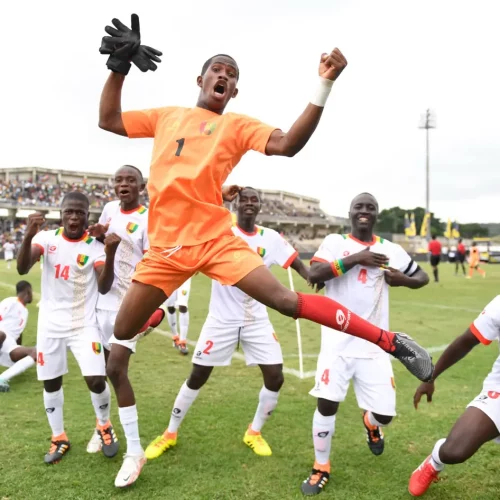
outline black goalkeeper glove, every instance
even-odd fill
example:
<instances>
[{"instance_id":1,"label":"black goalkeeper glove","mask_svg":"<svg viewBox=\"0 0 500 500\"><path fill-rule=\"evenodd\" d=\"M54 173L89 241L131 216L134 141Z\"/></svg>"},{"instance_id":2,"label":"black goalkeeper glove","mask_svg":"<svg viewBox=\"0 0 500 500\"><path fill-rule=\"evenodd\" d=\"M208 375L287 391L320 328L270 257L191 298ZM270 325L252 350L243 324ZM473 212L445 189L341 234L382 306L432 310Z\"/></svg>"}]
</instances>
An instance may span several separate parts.
<instances>
[{"instance_id":1,"label":"black goalkeeper glove","mask_svg":"<svg viewBox=\"0 0 500 500\"><path fill-rule=\"evenodd\" d=\"M139 18L136 14L132 14L131 19L131 30L117 19L113 19L112 22L116 29L110 26L106 26L105 30L110 36L103 37L100 52L102 54L110 54L107 63L107 67L112 71L127 75L131 67L130 60L143 72L154 71L158 68L154 61L161 62L158 56L163 54L150 46L140 45L140 29Z\"/></svg>"}]
</instances>

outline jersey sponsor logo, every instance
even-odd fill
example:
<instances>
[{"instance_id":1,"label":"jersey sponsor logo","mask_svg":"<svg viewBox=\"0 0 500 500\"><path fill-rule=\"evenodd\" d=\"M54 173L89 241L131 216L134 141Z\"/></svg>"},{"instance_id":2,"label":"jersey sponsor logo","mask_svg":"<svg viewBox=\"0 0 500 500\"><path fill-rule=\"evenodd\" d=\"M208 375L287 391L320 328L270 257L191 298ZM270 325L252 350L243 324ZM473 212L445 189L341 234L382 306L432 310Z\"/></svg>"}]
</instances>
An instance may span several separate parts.
<instances>
[{"instance_id":1,"label":"jersey sponsor logo","mask_svg":"<svg viewBox=\"0 0 500 500\"><path fill-rule=\"evenodd\" d=\"M92 342L92 349L95 354L100 354L102 351L102 344L98 342Z\"/></svg>"},{"instance_id":2,"label":"jersey sponsor logo","mask_svg":"<svg viewBox=\"0 0 500 500\"><path fill-rule=\"evenodd\" d=\"M52 253L56 252L57 248L57 246L55 245L51 245L49 248L49 253Z\"/></svg>"},{"instance_id":3,"label":"jersey sponsor logo","mask_svg":"<svg viewBox=\"0 0 500 500\"><path fill-rule=\"evenodd\" d=\"M200 124L200 133L206 135L210 135L214 132L216 128L216 124L212 122L209 122L205 121Z\"/></svg>"},{"instance_id":4,"label":"jersey sponsor logo","mask_svg":"<svg viewBox=\"0 0 500 500\"><path fill-rule=\"evenodd\" d=\"M264 257L266 253L266 249L261 247L257 247L257 249L256 250L259 255L259 256Z\"/></svg>"},{"instance_id":5,"label":"jersey sponsor logo","mask_svg":"<svg viewBox=\"0 0 500 500\"><path fill-rule=\"evenodd\" d=\"M126 227L126 229L127 233L131 234L135 232L138 228L139 227L138 224L131 222L129 222Z\"/></svg>"},{"instance_id":6,"label":"jersey sponsor logo","mask_svg":"<svg viewBox=\"0 0 500 500\"><path fill-rule=\"evenodd\" d=\"M338 309L336 313L336 321L341 331L344 332L346 331L350 323L351 312L349 310L346 318L346 316L342 310Z\"/></svg>"},{"instance_id":7,"label":"jersey sponsor logo","mask_svg":"<svg viewBox=\"0 0 500 500\"><path fill-rule=\"evenodd\" d=\"M76 260L79 267L83 267L88 262L89 256L82 254L78 254L77 258Z\"/></svg>"}]
</instances>

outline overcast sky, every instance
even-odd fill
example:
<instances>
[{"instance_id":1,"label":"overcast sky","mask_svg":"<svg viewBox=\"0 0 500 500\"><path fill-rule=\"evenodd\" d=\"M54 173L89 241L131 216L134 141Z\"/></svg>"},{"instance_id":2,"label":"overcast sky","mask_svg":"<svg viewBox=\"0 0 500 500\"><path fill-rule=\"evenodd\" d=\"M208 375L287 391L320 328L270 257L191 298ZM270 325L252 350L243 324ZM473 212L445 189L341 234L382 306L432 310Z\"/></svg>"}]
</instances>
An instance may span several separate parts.
<instances>
[{"instance_id":1,"label":"overcast sky","mask_svg":"<svg viewBox=\"0 0 500 500\"><path fill-rule=\"evenodd\" d=\"M77 2L47 0L43 2L17 0L2 5L3 50L0 93L2 145L0 167L31 166L112 172L123 163L138 165L147 176L152 144L150 140L127 140L102 131L97 127L99 95L107 75L106 58L98 52L105 25L115 16L129 25L132 11L140 15L143 42L164 52L163 61L156 73L141 74L134 66L126 80L122 109L139 109L165 105L194 106L197 98L196 78L204 61L215 53L229 53L238 61L241 73L238 97L227 106L230 111L248 114L287 131L314 94L320 53L339 47L350 64L335 84L321 122L312 140L296 158L268 158L255 153L247 154L228 179L234 183L295 192L320 198L323 209L334 215L346 215L351 197L362 191L371 191L379 200L381 208L399 205L406 208L425 204L425 132L418 129L420 116L428 106L436 112L438 129L431 131L431 208L439 218L488 222L499 221L500 151L500 35L500 1L411 0L289 0L215 1L185 0L181 2L116 0Z\"/></svg>"}]
</instances>

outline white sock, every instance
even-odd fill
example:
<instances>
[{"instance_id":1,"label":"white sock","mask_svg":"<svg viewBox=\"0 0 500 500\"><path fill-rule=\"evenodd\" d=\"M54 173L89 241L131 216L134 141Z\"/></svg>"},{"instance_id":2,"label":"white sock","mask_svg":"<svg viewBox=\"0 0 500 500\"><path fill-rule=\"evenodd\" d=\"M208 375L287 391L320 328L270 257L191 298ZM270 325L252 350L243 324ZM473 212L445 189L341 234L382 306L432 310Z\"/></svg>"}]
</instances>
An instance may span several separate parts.
<instances>
[{"instance_id":1,"label":"white sock","mask_svg":"<svg viewBox=\"0 0 500 500\"><path fill-rule=\"evenodd\" d=\"M55 437L64 433L63 411L64 399L63 387L59 390L51 393L44 391L43 396L45 409L52 432L52 436Z\"/></svg>"},{"instance_id":2,"label":"white sock","mask_svg":"<svg viewBox=\"0 0 500 500\"><path fill-rule=\"evenodd\" d=\"M251 429L256 432L260 432L263 426L270 416L276 407L278 402L279 392L270 391L263 385L259 394L259 402L253 421L251 425Z\"/></svg>"},{"instance_id":3,"label":"white sock","mask_svg":"<svg viewBox=\"0 0 500 500\"><path fill-rule=\"evenodd\" d=\"M167 317L168 321L171 331L174 336L178 334L177 329L177 320L176 311L173 312L175 313L170 313L167 309Z\"/></svg>"},{"instance_id":4,"label":"white sock","mask_svg":"<svg viewBox=\"0 0 500 500\"><path fill-rule=\"evenodd\" d=\"M317 463L323 465L329 463L329 459L330 455L332 438L335 431L335 425L336 415L330 416L323 416L316 408L313 418L313 440L315 455L315 459Z\"/></svg>"},{"instance_id":5,"label":"white sock","mask_svg":"<svg viewBox=\"0 0 500 500\"><path fill-rule=\"evenodd\" d=\"M123 428L127 443L127 454L133 455L137 456L143 454L143 449L141 445L138 427L138 417L136 405L128 407L118 408L120 421Z\"/></svg>"},{"instance_id":6,"label":"white sock","mask_svg":"<svg viewBox=\"0 0 500 500\"><path fill-rule=\"evenodd\" d=\"M35 364L35 362L31 356L26 356L26 357L18 361L12 366L2 373L0 375L0 379L7 381L22 373Z\"/></svg>"},{"instance_id":7,"label":"white sock","mask_svg":"<svg viewBox=\"0 0 500 500\"><path fill-rule=\"evenodd\" d=\"M431 458L430 461L433 467L438 471L439 471L443 470L445 465L441 461L439 455L439 450L446 440L445 438L438 440L435 445L431 454Z\"/></svg>"},{"instance_id":8,"label":"white sock","mask_svg":"<svg viewBox=\"0 0 500 500\"><path fill-rule=\"evenodd\" d=\"M97 419L98 424L102 426L108 422L110 418L110 411L111 395L109 387L106 381L104 390L101 394L90 392L92 401Z\"/></svg>"},{"instance_id":9,"label":"white sock","mask_svg":"<svg viewBox=\"0 0 500 500\"><path fill-rule=\"evenodd\" d=\"M369 423L373 426L382 427L386 426L386 424L383 424L378 421L370 410L367 413Z\"/></svg>"},{"instance_id":10,"label":"white sock","mask_svg":"<svg viewBox=\"0 0 500 500\"><path fill-rule=\"evenodd\" d=\"M179 313L180 335L180 340L183 341L187 340L188 331L189 325L189 311L188 311L184 313Z\"/></svg>"},{"instance_id":11,"label":"white sock","mask_svg":"<svg viewBox=\"0 0 500 500\"><path fill-rule=\"evenodd\" d=\"M193 390L188 387L186 382L184 382L175 400L173 409L167 430L168 433L176 433L186 414L193 403L199 394L199 390Z\"/></svg>"},{"instance_id":12,"label":"white sock","mask_svg":"<svg viewBox=\"0 0 500 500\"><path fill-rule=\"evenodd\" d=\"M10 269L11 267L11 263L9 260L7 263L7 269Z\"/></svg>"}]
</instances>

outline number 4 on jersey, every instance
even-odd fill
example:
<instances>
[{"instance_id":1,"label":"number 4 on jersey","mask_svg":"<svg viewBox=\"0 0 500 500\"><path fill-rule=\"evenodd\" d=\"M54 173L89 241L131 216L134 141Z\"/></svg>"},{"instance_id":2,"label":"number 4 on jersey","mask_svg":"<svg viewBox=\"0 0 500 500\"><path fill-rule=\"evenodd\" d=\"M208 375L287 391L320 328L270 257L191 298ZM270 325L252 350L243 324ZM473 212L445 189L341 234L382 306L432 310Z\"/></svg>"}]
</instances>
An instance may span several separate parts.
<instances>
[{"instance_id":1,"label":"number 4 on jersey","mask_svg":"<svg viewBox=\"0 0 500 500\"><path fill-rule=\"evenodd\" d=\"M361 282L362 284L366 284L367 282L367 270L365 269L361 269L359 272L357 280Z\"/></svg>"}]
</instances>

